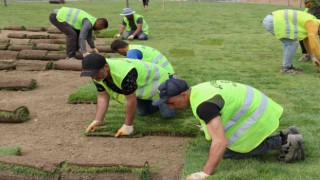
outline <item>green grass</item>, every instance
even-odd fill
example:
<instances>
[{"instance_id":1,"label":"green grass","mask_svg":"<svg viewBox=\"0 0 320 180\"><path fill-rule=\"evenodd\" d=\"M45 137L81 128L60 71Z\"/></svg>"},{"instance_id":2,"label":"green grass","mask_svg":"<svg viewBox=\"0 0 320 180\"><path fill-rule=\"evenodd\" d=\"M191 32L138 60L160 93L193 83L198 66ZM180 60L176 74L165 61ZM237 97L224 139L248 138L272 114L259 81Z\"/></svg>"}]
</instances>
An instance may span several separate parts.
<instances>
[{"instance_id":1,"label":"green grass","mask_svg":"<svg viewBox=\"0 0 320 180\"><path fill-rule=\"evenodd\" d=\"M69 163L64 163L61 168L60 171L62 172L81 173L88 173L92 174L101 173L109 173L107 172L116 173L126 173L137 174L139 175L141 180L147 180L149 176L149 164L147 163L142 167L133 167L117 165L112 166L98 167L88 167L76 165L68 164Z\"/></svg>"},{"instance_id":2,"label":"green grass","mask_svg":"<svg viewBox=\"0 0 320 180\"><path fill-rule=\"evenodd\" d=\"M189 119L192 113L188 111L187 113L179 112L176 117L177 118L171 119L164 119L160 118L159 112L155 113L151 115L142 117L136 116L134 123L134 134L128 137L139 137L149 135L175 136L180 136L195 137L199 132L199 128L196 126L197 122L195 119ZM109 112L113 113L108 113L103 123L103 124L107 126L106 128L102 128L93 132L86 133L87 136L114 136L118 129L120 129L123 123L125 116L124 107L122 104L112 101L109 107Z\"/></svg>"},{"instance_id":3,"label":"green grass","mask_svg":"<svg viewBox=\"0 0 320 180\"><path fill-rule=\"evenodd\" d=\"M320 125L319 118L319 104L320 100L319 85L320 74L312 64L299 62L297 60L301 54L299 49L296 54L294 65L304 69L304 73L299 75L280 75L279 71L282 63L282 44L263 28L262 21L267 14L276 10L287 8L283 6L231 3L185 2L171 1L166 1L166 8L164 13L162 10L162 0L150 1L149 11L143 12L141 1L130 1L130 7L145 17L150 27L150 39L146 41L133 41L132 43L148 45L157 49L168 57L178 75L186 80L191 86L202 82L221 79L234 81L250 85L260 90L284 107L284 113L281 119L279 129L286 128L291 125L296 125L304 137L305 142L306 160L302 162L290 164L283 164L276 160L277 152L272 152L260 157L242 160L223 160L218 167L214 175L208 179L320 179L319 165L320 157L318 138L320 135L318 130ZM8 25L17 24L27 26L42 25L50 25L48 18L50 11L63 5L43 3L27 3L9 2L7 7L1 7L0 16L5 18L0 18L0 24L2 28ZM117 31L121 20L120 12L126 3L121 1L92 1L90 2L68 2L62 6L72 6L83 9L96 16L106 17L109 21L109 28L102 33L110 32L110 36ZM194 172L200 171L206 160L210 143L204 140L203 135L199 135L190 144L186 151L182 179L187 175ZM107 115L105 121L105 125L119 127L123 124L124 110L123 105L112 102L112 106ZM176 120L182 120L188 122L193 126L197 122L190 111L186 111L186 113L180 112ZM134 121L137 126L140 121L144 123L150 118L156 118L157 114L143 118L139 117ZM118 119L118 121L111 125L111 119ZM95 93L94 88L90 87L88 91ZM93 99L95 95L93 94L88 97ZM160 120L156 122L161 124Z\"/></svg>"},{"instance_id":4,"label":"green grass","mask_svg":"<svg viewBox=\"0 0 320 180\"><path fill-rule=\"evenodd\" d=\"M97 99L97 93L96 88L92 81L91 82L79 88L74 92L68 96L68 103L73 104L79 104L83 103L85 104L96 103Z\"/></svg>"},{"instance_id":5,"label":"green grass","mask_svg":"<svg viewBox=\"0 0 320 180\"><path fill-rule=\"evenodd\" d=\"M14 147L0 146L0 156L5 155L14 155L18 156L21 155L21 148L19 147Z\"/></svg>"},{"instance_id":6,"label":"green grass","mask_svg":"<svg viewBox=\"0 0 320 180\"><path fill-rule=\"evenodd\" d=\"M0 163L0 170L9 170L14 172L18 174L26 174L34 176L45 177L52 176L56 173L52 173L43 171L33 168L25 166L13 165Z\"/></svg>"}]
</instances>

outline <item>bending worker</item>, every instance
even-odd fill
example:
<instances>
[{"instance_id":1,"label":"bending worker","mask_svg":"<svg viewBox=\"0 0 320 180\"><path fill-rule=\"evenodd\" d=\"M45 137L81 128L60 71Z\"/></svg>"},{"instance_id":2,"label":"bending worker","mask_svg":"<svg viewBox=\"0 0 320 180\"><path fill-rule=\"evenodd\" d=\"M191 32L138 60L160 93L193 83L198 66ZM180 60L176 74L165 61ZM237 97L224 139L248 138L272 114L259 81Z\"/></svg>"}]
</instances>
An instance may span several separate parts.
<instances>
[{"instance_id":1,"label":"bending worker","mask_svg":"<svg viewBox=\"0 0 320 180\"><path fill-rule=\"evenodd\" d=\"M264 18L263 23L265 28L278 39L284 44L283 63L280 73L299 73L303 69L293 67L293 59L299 43L299 40L303 40L303 42L313 62L316 66L320 66L320 61L319 63L320 55L320 46L318 41L319 37L318 33L319 27L319 22L316 17L308 13L301 11L285 9L286 10L281 10L275 11L269 14Z\"/></svg>"},{"instance_id":2,"label":"bending worker","mask_svg":"<svg viewBox=\"0 0 320 180\"><path fill-rule=\"evenodd\" d=\"M211 145L208 158L206 163L201 171L188 176L187 180L197 180L203 179L212 174L218 165L222 158L243 158L261 154L273 149L280 149L279 160L285 162L291 162L304 159L303 141L302 136L294 126L282 131L278 134L270 136L279 126L279 119L284 109L278 104L253 87L235 82L220 80L202 83L194 86L190 88L184 80L171 78L167 80L159 86L160 95L160 99L154 102L153 105L167 104L170 109L185 109L190 106L195 117L199 120L207 140L211 140Z\"/></svg>"},{"instance_id":3,"label":"bending worker","mask_svg":"<svg viewBox=\"0 0 320 180\"><path fill-rule=\"evenodd\" d=\"M133 123L136 112L139 115L144 116L150 114L159 110L162 117L165 118L170 118L175 116L176 112L175 110L170 110L167 105L153 106L151 102L159 97L158 86L163 82L169 78L168 72L164 69L155 64L141 61L125 59L105 59L101 54L91 54L86 56L82 62L83 71L81 72L81 76L88 76L92 78L98 92L96 114L93 121L86 130L87 132L92 131L102 125L102 122L108 109L110 98L111 97L120 102L126 101L125 120L123 126L119 129L115 135L115 137L122 135L130 135L133 131Z\"/></svg>"},{"instance_id":4,"label":"bending worker","mask_svg":"<svg viewBox=\"0 0 320 180\"><path fill-rule=\"evenodd\" d=\"M320 4L319 2L320 0L305 0L305 5L306 9L303 11L313 15L318 19L320 19ZM300 41L299 42L302 52L302 55L299 60L300 61L305 62L310 60L310 57L304 45L302 40Z\"/></svg>"},{"instance_id":5,"label":"bending worker","mask_svg":"<svg viewBox=\"0 0 320 180\"><path fill-rule=\"evenodd\" d=\"M144 45L136 45L130 44L130 45L126 42L125 41L116 39L112 42L111 47L112 50L124 56L126 56L126 58L134 59L138 59L144 61L153 63L158 65L166 69L169 74L171 75L175 74L172 66L167 58L161 53L155 49Z\"/></svg>"},{"instance_id":6,"label":"bending worker","mask_svg":"<svg viewBox=\"0 0 320 180\"><path fill-rule=\"evenodd\" d=\"M75 59L76 52L80 49L84 57L89 54L86 48L86 40L94 53L98 53L98 50L95 48L93 30L100 30L108 28L108 23L107 19L103 18L96 18L84 11L79 9L66 7L59 8L61 9L56 9L50 14L49 18L52 24L56 26L60 31L66 35L66 47L67 59L71 60Z\"/></svg>"},{"instance_id":7,"label":"bending worker","mask_svg":"<svg viewBox=\"0 0 320 180\"><path fill-rule=\"evenodd\" d=\"M114 38L118 38L123 34L122 38L124 39L131 40L136 39L143 40L147 40L148 38L148 25L145 20L143 16L138 14L135 14L135 11L134 11L129 8L124 8L121 14L120 15L124 16L122 23L120 26L118 33L114 36ZM123 32L126 31L125 33Z\"/></svg>"}]
</instances>

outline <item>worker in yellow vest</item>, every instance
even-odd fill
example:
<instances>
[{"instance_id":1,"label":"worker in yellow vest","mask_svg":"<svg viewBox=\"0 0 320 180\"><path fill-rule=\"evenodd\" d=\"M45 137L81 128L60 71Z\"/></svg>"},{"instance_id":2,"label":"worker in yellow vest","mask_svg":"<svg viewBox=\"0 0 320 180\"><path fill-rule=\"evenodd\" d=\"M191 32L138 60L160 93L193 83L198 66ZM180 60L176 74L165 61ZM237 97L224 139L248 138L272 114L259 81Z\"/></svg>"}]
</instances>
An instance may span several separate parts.
<instances>
[{"instance_id":1,"label":"worker in yellow vest","mask_svg":"<svg viewBox=\"0 0 320 180\"><path fill-rule=\"evenodd\" d=\"M320 52L319 37L318 33L320 24L316 17L306 12L294 10L285 9L275 11L269 14L264 18L263 23L264 27L272 34L284 44L283 59L283 64L280 73L300 73L303 69L293 67L293 59L298 46L300 40L302 40L313 62L316 66L320 66L320 61L319 63L320 56Z\"/></svg>"},{"instance_id":2,"label":"worker in yellow vest","mask_svg":"<svg viewBox=\"0 0 320 180\"><path fill-rule=\"evenodd\" d=\"M270 136L279 127L279 119L282 114L283 110L281 106L258 90L250 86L234 82L223 80L219 80L201 83L190 88L184 80L171 78L167 80L159 86L160 95L160 99L153 102L153 105L167 104L170 109L185 109L190 106L195 117L199 120L206 139L211 141L211 145L208 158L206 163L201 171L192 174L187 177L188 180L194 180L203 179L212 174L218 165L222 158L243 158L261 154L273 149L280 149L279 160L285 162L291 162L299 160L304 160L304 153L302 136L294 126L280 132L279 134Z\"/></svg>"},{"instance_id":3,"label":"worker in yellow vest","mask_svg":"<svg viewBox=\"0 0 320 180\"><path fill-rule=\"evenodd\" d=\"M304 12L306 12L313 15L318 19L320 19L320 0L305 0L305 8ZM302 51L302 55L299 59L299 61L304 62L311 60L307 50L306 49L304 45L303 40L302 40L300 41L299 42Z\"/></svg>"},{"instance_id":4,"label":"worker in yellow vest","mask_svg":"<svg viewBox=\"0 0 320 180\"><path fill-rule=\"evenodd\" d=\"M169 74L171 75L175 74L172 66L167 58L161 53L157 50L151 47L143 45L128 44L128 43L122 40L116 39L111 44L111 49L116 52L131 59L138 59L144 61L153 63L158 65L166 69Z\"/></svg>"},{"instance_id":5,"label":"worker in yellow vest","mask_svg":"<svg viewBox=\"0 0 320 180\"><path fill-rule=\"evenodd\" d=\"M80 48L81 53L82 51L83 56L90 54L86 48L86 40L94 53L99 53L99 51L95 48L93 31L100 30L108 28L108 23L107 19L103 18L96 18L84 11L76 8L66 7L61 7L63 8L53 10L49 17L51 23L57 27L60 31L66 35L66 52L68 60L74 60L76 53Z\"/></svg>"},{"instance_id":6,"label":"worker in yellow vest","mask_svg":"<svg viewBox=\"0 0 320 180\"><path fill-rule=\"evenodd\" d=\"M158 65L151 63L123 58L113 59L105 59L101 54L91 54L86 56L82 62L83 71L81 72L81 76L88 76L92 78L98 92L96 114L93 121L86 130L88 132L93 131L103 124L102 122L108 109L110 98L112 98L123 104L126 100L125 120L123 126L119 129L115 135L115 137L122 135L129 135L133 133L133 123L135 115L145 116L159 110L160 114L163 118L173 118L176 114L176 110L170 110L167 105L152 106L152 102L159 97L158 86L163 82L169 78L167 71Z\"/></svg>"},{"instance_id":7,"label":"worker in yellow vest","mask_svg":"<svg viewBox=\"0 0 320 180\"><path fill-rule=\"evenodd\" d=\"M149 35L148 25L143 16L135 13L136 12L129 8L124 8L121 14L119 15L124 16L122 23L120 26L118 33L113 37L115 38L119 38L122 34L122 38L124 39L131 40L136 39L143 40L147 40Z\"/></svg>"}]
</instances>

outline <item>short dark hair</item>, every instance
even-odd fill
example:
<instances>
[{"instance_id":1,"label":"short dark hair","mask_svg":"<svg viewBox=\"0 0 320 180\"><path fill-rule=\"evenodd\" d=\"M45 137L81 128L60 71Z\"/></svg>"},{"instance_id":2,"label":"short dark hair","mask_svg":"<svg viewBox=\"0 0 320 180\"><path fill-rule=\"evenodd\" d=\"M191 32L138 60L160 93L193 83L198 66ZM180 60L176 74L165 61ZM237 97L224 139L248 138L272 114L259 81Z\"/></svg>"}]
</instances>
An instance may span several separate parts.
<instances>
[{"instance_id":1,"label":"short dark hair","mask_svg":"<svg viewBox=\"0 0 320 180\"><path fill-rule=\"evenodd\" d=\"M98 21L103 25L104 29L108 28L108 22L106 18L98 18L97 21Z\"/></svg>"},{"instance_id":2,"label":"short dark hair","mask_svg":"<svg viewBox=\"0 0 320 180\"><path fill-rule=\"evenodd\" d=\"M115 40L111 43L111 49L114 51L116 51L121 48L127 47L129 44L126 42L122 40L117 39Z\"/></svg>"}]
</instances>

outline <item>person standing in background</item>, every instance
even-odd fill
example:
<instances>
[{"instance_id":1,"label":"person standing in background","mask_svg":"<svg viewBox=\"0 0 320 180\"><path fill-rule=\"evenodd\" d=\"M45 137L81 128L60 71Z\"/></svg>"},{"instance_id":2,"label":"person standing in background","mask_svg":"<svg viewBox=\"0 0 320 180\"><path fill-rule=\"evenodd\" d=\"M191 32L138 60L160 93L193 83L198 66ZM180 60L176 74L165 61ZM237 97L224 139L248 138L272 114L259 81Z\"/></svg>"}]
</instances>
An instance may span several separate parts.
<instances>
[{"instance_id":1,"label":"person standing in background","mask_svg":"<svg viewBox=\"0 0 320 180\"><path fill-rule=\"evenodd\" d=\"M143 2L144 10L147 11L148 9L148 4L149 0L142 0Z\"/></svg>"}]
</instances>

